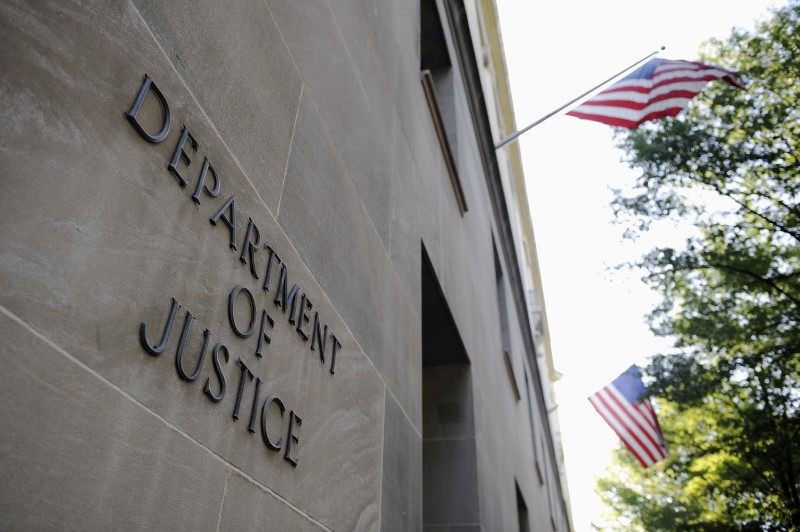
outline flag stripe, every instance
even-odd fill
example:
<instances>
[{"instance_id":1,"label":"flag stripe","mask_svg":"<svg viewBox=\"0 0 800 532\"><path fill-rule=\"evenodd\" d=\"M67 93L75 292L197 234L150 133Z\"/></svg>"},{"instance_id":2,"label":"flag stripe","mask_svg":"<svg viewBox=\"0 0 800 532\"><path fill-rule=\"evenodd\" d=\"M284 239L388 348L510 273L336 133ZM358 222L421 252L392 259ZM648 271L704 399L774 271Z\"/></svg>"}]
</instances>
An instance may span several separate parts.
<instances>
[{"instance_id":1,"label":"flag stripe","mask_svg":"<svg viewBox=\"0 0 800 532\"><path fill-rule=\"evenodd\" d=\"M656 119L668 116L676 116L684 107L673 107L662 110L649 113L643 116L631 110L626 111L621 109L613 113L607 112L603 114L595 112L593 113L571 112L570 115L580 118L587 119L611 125L625 127L632 129L649 120Z\"/></svg>"},{"instance_id":2,"label":"flag stripe","mask_svg":"<svg viewBox=\"0 0 800 532\"><path fill-rule=\"evenodd\" d=\"M680 90L690 92L692 97L702 90L706 85L708 81L700 80L694 80L680 79L667 82L661 83L656 86L650 87L641 87L626 85L621 85L600 93L581 105L590 105L594 102L599 100L620 99L634 99L638 101L646 102L649 97L655 97L672 92Z\"/></svg>"},{"instance_id":3,"label":"flag stripe","mask_svg":"<svg viewBox=\"0 0 800 532\"><path fill-rule=\"evenodd\" d=\"M632 80L626 83L621 82L597 94L603 94L620 90L634 90L638 92L648 92L657 88L675 83L696 83L703 87L710 81L721 79L721 76L710 73L697 73L697 75L686 75L687 73L681 71L682 76L660 76L647 80Z\"/></svg>"},{"instance_id":4,"label":"flag stripe","mask_svg":"<svg viewBox=\"0 0 800 532\"><path fill-rule=\"evenodd\" d=\"M627 407L620 402L613 385L609 385L596 394L597 398L604 406L609 414L619 423L624 427L629 437L635 440L647 455L651 458L653 462L661 455L658 444L654 441L652 436L647 433L643 426L644 422L639 417L639 412L635 408Z\"/></svg>"},{"instance_id":5,"label":"flag stripe","mask_svg":"<svg viewBox=\"0 0 800 532\"><path fill-rule=\"evenodd\" d=\"M581 105L590 105L594 102L600 100L627 99L633 99L639 101L646 102L649 97L662 95L669 92L678 90L691 91L693 96L700 92L706 85L707 81L687 80L677 80L674 82L660 84L656 87L621 86L599 93L591 99Z\"/></svg>"},{"instance_id":6,"label":"flag stripe","mask_svg":"<svg viewBox=\"0 0 800 532\"><path fill-rule=\"evenodd\" d=\"M610 414L603 404L595 397L590 397L589 400L599 414L620 438L633 455L638 459L642 466L646 468L653 464L653 458L647 454L638 442L631 438L628 432L623 425L617 422Z\"/></svg>"},{"instance_id":7,"label":"flag stripe","mask_svg":"<svg viewBox=\"0 0 800 532\"><path fill-rule=\"evenodd\" d=\"M590 114L595 114L603 116L620 117L634 119L640 116L645 116L653 112L674 108L683 109L688 99L681 97L656 101L645 107L640 109L632 109L627 107L608 105L601 105L587 106L584 112Z\"/></svg>"},{"instance_id":8,"label":"flag stripe","mask_svg":"<svg viewBox=\"0 0 800 532\"><path fill-rule=\"evenodd\" d=\"M608 386L605 392L614 400L617 405L628 417L634 427L642 431L643 440L656 455L661 455L660 438L645 418L639 404L629 404L613 386Z\"/></svg>"},{"instance_id":9,"label":"flag stripe","mask_svg":"<svg viewBox=\"0 0 800 532\"><path fill-rule=\"evenodd\" d=\"M632 129L646 121L664 117L677 115L710 81L721 80L738 87L743 87L742 82L735 74L720 67L695 62L654 59L618 82L567 113L568 115Z\"/></svg>"},{"instance_id":10,"label":"flag stripe","mask_svg":"<svg viewBox=\"0 0 800 532\"><path fill-rule=\"evenodd\" d=\"M665 458L668 454L668 450L664 439L662 430L659 423L655 412L649 400L644 400L640 406L640 408L646 409L649 414L648 420L652 423L655 430L659 438L661 448L663 451Z\"/></svg>"},{"instance_id":11,"label":"flag stripe","mask_svg":"<svg viewBox=\"0 0 800 532\"><path fill-rule=\"evenodd\" d=\"M660 434L660 428L657 421L655 413L649 401L645 400L637 407L643 412L644 416L647 421L652 427L656 434Z\"/></svg>"},{"instance_id":12,"label":"flag stripe","mask_svg":"<svg viewBox=\"0 0 800 532\"><path fill-rule=\"evenodd\" d=\"M629 98L626 98L627 95L606 95L602 98L598 98L581 106L585 109L600 107L613 107L629 109L640 111L656 103L672 99L682 99L687 102L695 96L697 92L689 90L671 90L671 91L656 95L642 98L640 95L633 95Z\"/></svg>"},{"instance_id":13,"label":"flag stripe","mask_svg":"<svg viewBox=\"0 0 800 532\"><path fill-rule=\"evenodd\" d=\"M647 468L654 463L654 459L629 432L623 423L619 422L611 413L597 396L593 396L589 398L591 403L606 422L622 440L635 457L639 460L643 467Z\"/></svg>"},{"instance_id":14,"label":"flag stripe","mask_svg":"<svg viewBox=\"0 0 800 532\"><path fill-rule=\"evenodd\" d=\"M616 413L609 409L607 404L602 401L600 397L596 397L596 402L595 407L598 412L623 441L642 463L645 468L657 461L655 455L628 427L624 420L620 419Z\"/></svg>"},{"instance_id":15,"label":"flag stripe","mask_svg":"<svg viewBox=\"0 0 800 532\"><path fill-rule=\"evenodd\" d=\"M640 372L636 366L631 366L628 370L619 376L609 384L588 398L593 407L620 438L624 444L640 463L645 468L667 457L668 453L656 415L649 401L644 396L646 389L641 381Z\"/></svg>"}]
</instances>

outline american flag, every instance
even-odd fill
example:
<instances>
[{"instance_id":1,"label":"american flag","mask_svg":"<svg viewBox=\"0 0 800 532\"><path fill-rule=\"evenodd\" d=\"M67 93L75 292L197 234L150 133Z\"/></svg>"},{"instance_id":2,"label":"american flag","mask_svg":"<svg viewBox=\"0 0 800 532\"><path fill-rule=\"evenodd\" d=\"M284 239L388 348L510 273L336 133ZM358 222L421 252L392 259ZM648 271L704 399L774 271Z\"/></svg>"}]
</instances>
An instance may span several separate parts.
<instances>
[{"instance_id":1,"label":"american flag","mask_svg":"<svg viewBox=\"0 0 800 532\"><path fill-rule=\"evenodd\" d=\"M743 88L743 82L736 74L717 66L688 61L657 58L649 61L607 89L601 92L566 114L611 125L634 129L644 122L668 116L674 116L687 106L689 101L706 87L709 81L721 80L733 86Z\"/></svg>"},{"instance_id":2,"label":"american flag","mask_svg":"<svg viewBox=\"0 0 800 532\"><path fill-rule=\"evenodd\" d=\"M662 432L655 413L649 401L641 398L645 391L638 366L633 365L608 385L589 397L589 401L639 461L645 469L668 455Z\"/></svg>"}]
</instances>

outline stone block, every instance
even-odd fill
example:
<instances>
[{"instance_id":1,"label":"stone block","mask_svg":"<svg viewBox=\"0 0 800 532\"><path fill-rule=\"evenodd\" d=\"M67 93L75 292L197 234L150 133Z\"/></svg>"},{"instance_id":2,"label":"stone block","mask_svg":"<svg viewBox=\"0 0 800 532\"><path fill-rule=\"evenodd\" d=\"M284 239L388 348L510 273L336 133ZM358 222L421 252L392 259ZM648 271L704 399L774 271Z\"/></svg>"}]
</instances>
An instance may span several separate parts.
<instances>
[{"instance_id":1,"label":"stone block","mask_svg":"<svg viewBox=\"0 0 800 532\"><path fill-rule=\"evenodd\" d=\"M452 440L432 440L423 442L423 491L424 495L423 512L423 525L462 524L480 524L480 516L477 477L475 439L454 439Z\"/></svg>"},{"instance_id":2,"label":"stone block","mask_svg":"<svg viewBox=\"0 0 800 532\"><path fill-rule=\"evenodd\" d=\"M367 0L365 9L368 14L372 30L373 43L389 87L393 101L397 86L401 56L407 60L419 64L420 60L420 7L418 1L411 4L403 4L389 0Z\"/></svg>"},{"instance_id":3,"label":"stone block","mask_svg":"<svg viewBox=\"0 0 800 532\"><path fill-rule=\"evenodd\" d=\"M423 532L480 532L484 529L481 526L476 524L477 525L449 525L427 526L423 527Z\"/></svg>"},{"instance_id":4,"label":"stone block","mask_svg":"<svg viewBox=\"0 0 800 532\"><path fill-rule=\"evenodd\" d=\"M261 197L274 214L277 208L302 82L278 29L263 0L247 0L228 4L211 0L162 2L149 0L134 0L142 16L172 63L218 131Z\"/></svg>"},{"instance_id":5,"label":"stone block","mask_svg":"<svg viewBox=\"0 0 800 532\"><path fill-rule=\"evenodd\" d=\"M417 315L421 317L421 246L423 235L436 225L439 209L429 208L430 202L436 202L440 192L437 179L425 179L419 172L400 124L399 118L395 114L392 154L393 184L391 198L391 228L389 246L389 255L396 273L410 300Z\"/></svg>"},{"instance_id":6,"label":"stone block","mask_svg":"<svg viewBox=\"0 0 800 532\"><path fill-rule=\"evenodd\" d=\"M444 161L439 141L434 126L433 120L421 82L420 62L418 56L401 55L398 62L399 73L395 99L395 106L401 130L412 153L418 170L423 178L432 180L438 177L448 179L444 165Z\"/></svg>"},{"instance_id":7,"label":"stone block","mask_svg":"<svg viewBox=\"0 0 800 532\"><path fill-rule=\"evenodd\" d=\"M382 480L381 531L419 530L422 525L422 438L392 396L388 392L385 401L383 471Z\"/></svg>"},{"instance_id":8,"label":"stone block","mask_svg":"<svg viewBox=\"0 0 800 532\"><path fill-rule=\"evenodd\" d=\"M503 459L513 456L512 451L503 450L502 454L491 454L497 449L490 449L483 445L485 440L476 438L477 458L477 468L478 476L481 480L481 488L479 494L479 499L481 523L486 529L499 530L516 530L517 524L517 515L516 506L511 506L507 503L516 501L515 487L513 483L508 487L504 479L515 478L518 471L525 471L522 464L513 465L513 458ZM511 499L506 500L509 492L515 496Z\"/></svg>"},{"instance_id":9,"label":"stone block","mask_svg":"<svg viewBox=\"0 0 800 532\"><path fill-rule=\"evenodd\" d=\"M339 156L363 203L381 240L388 243L389 223L389 203L391 172L385 138L386 134L373 112L343 38L329 5L326 0L313 0L299 3L287 0L268 0L268 5L282 31L290 51L304 80L305 85L317 108Z\"/></svg>"},{"instance_id":10,"label":"stone block","mask_svg":"<svg viewBox=\"0 0 800 532\"><path fill-rule=\"evenodd\" d=\"M304 95L301 104L278 221L346 322L351 324L354 336L414 423L419 428L421 406L420 368L421 330L418 319L364 210L357 193L337 157L311 99Z\"/></svg>"},{"instance_id":11,"label":"stone block","mask_svg":"<svg viewBox=\"0 0 800 532\"><path fill-rule=\"evenodd\" d=\"M308 531L317 532L324 529L319 525L278 499L273 495L236 472L229 472L225 493L225 498L220 514L218 531L223 532L229 531L233 532L245 530L282 530L302 532Z\"/></svg>"},{"instance_id":12,"label":"stone block","mask_svg":"<svg viewBox=\"0 0 800 532\"><path fill-rule=\"evenodd\" d=\"M33 330L2 310L0 314L0 334L5 340L0 346L3 370L0 374L0 398L5 406L0 411L0 521L0 528L7 530L108 530L124 527L144 530L215 529L224 490L226 467L222 461L114 386L42 338Z\"/></svg>"},{"instance_id":13,"label":"stone block","mask_svg":"<svg viewBox=\"0 0 800 532\"><path fill-rule=\"evenodd\" d=\"M408 53L412 50L401 50L395 46L395 54L389 55L389 61L384 62L385 56L379 55L378 48L381 44L385 47L392 46L388 42L393 40L391 36L381 31L387 27L373 24L377 19L371 0L344 0L336 3L336 8L332 10L337 25L340 29L347 52L350 57L384 145L388 148L391 131L397 70L397 53ZM404 6L400 5L398 10L405 11Z\"/></svg>"}]
</instances>

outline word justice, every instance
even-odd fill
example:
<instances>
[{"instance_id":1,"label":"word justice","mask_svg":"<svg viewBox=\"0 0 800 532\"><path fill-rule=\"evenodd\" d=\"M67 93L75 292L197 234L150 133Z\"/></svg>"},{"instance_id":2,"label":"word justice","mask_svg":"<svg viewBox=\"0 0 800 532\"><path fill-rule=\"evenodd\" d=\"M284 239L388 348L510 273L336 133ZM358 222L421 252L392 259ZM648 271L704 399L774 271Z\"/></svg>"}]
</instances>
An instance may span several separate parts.
<instances>
[{"instance_id":1,"label":"word justice","mask_svg":"<svg viewBox=\"0 0 800 532\"><path fill-rule=\"evenodd\" d=\"M240 357L234 362L239 369L239 376L232 416L233 420L238 420L247 383L255 380L247 430L254 434L259 420L262 439L268 449L278 452L284 447L283 435L276 440L269 436L268 419L271 405L277 407L280 417L284 419L286 408L284 402L274 394L267 394L262 402L261 395L262 380L254 374ZM187 309L175 355L175 367L178 375L183 381L194 382L201 376L209 348L210 340L213 335L209 329L204 329L202 347L193 368L186 369L185 351L196 317ZM212 401L217 403L223 400L226 394L228 379L223 367L229 364L230 354L228 347L218 342L210 349L215 383L211 384L211 377L206 378L203 387L203 393ZM158 344L152 346L147 337L147 327L144 322L140 323L139 338L141 346L151 356L158 357L164 352L169 342L181 305L176 299L171 298L170 309ZM285 446L284 458L296 468L298 460L291 456L293 444L299 444L299 437L296 433L296 428L302 424L302 418L292 409L289 414ZM233 314L233 309L229 308L229 315Z\"/></svg>"}]
</instances>

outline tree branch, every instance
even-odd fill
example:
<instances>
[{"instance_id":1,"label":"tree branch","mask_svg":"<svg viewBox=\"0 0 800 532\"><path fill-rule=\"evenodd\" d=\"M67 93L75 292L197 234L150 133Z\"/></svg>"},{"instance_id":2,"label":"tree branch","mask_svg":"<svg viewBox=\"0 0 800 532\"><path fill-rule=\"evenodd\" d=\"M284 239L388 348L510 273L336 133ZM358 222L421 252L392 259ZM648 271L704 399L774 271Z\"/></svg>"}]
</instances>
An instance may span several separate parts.
<instances>
[{"instance_id":1,"label":"tree branch","mask_svg":"<svg viewBox=\"0 0 800 532\"><path fill-rule=\"evenodd\" d=\"M793 303L797 306L800 306L800 300L778 285L772 278L764 277L745 269L721 263L707 262L707 266L740 274L758 281L768 286L777 292L785 296Z\"/></svg>"},{"instance_id":2,"label":"tree branch","mask_svg":"<svg viewBox=\"0 0 800 532\"><path fill-rule=\"evenodd\" d=\"M746 211L763 220L767 223L773 226L780 231L790 236L795 240L800 241L800 233L785 225L752 208L745 202L737 198L732 193L724 191L720 184L708 179L704 179L700 176L689 173L688 175L689 179L712 187L716 192L722 196L727 197L736 203Z\"/></svg>"}]
</instances>

